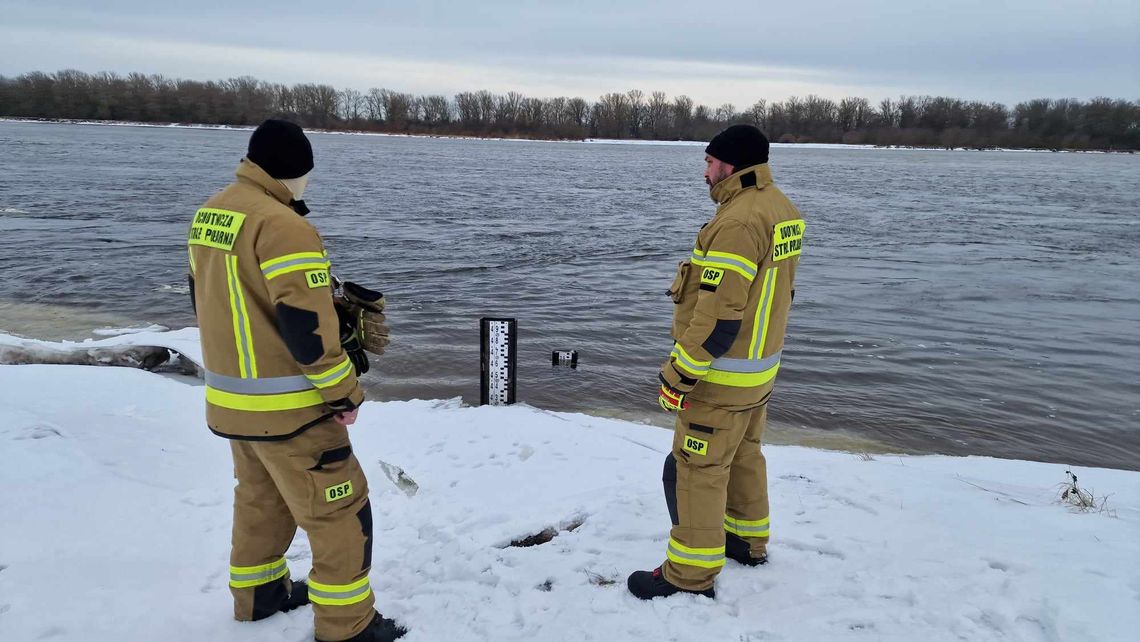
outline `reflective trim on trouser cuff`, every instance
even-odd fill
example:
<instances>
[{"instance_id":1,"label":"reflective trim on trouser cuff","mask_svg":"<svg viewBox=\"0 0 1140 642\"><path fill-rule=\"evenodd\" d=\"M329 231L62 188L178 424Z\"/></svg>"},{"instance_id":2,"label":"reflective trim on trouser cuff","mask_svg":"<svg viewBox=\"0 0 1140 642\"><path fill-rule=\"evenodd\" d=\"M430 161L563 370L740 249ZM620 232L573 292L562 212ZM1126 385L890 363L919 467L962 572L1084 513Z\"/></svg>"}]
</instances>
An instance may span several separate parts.
<instances>
[{"instance_id":1,"label":"reflective trim on trouser cuff","mask_svg":"<svg viewBox=\"0 0 1140 642\"><path fill-rule=\"evenodd\" d=\"M311 602L321 605L332 606L344 606L358 603L365 600L371 593L368 576L358 581L347 585L333 585L323 584L310 580L308 593Z\"/></svg>"},{"instance_id":2,"label":"reflective trim on trouser cuff","mask_svg":"<svg viewBox=\"0 0 1140 642\"><path fill-rule=\"evenodd\" d=\"M301 375L277 377L266 377L255 379L247 379L218 374L207 370L204 377L206 385L220 391L239 394L275 394L311 390L313 386L306 377Z\"/></svg>"},{"instance_id":3,"label":"reflective trim on trouser cuff","mask_svg":"<svg viewBox=\"0 0 1140 642\"><path fill-rule=\"evenodd\" d=\"M321 389L331 387L343 381L350 373L352 369L352 363L350 358L346 356L343 362L324 372L314 375L305 375L308 381L314 386Z\"/></svg>"},{"instance_id":4,"label":"reflective trim on trouser cuff","mask_svg":"<svg viewBox=\"0 0 1140 642\"><path fill-rule=\"evenodd\" d=\"M283 557L273 563L254 567L244 567L230 566L230 586L234 588L247 588L259 586L273 582L288 576L289 572L286 559Z\"/></svg>"},{"instance_id":5,"label":"reflective trim on trouser cuff","mask_svg":"<svg viewBox=\"0 0 1140 642\"><path fill-rule=\"evenodd\" d=\"M257 395L235 394L206 386L206 399L208 403L224 408L235 410L258 412L268 412L300 409L323 404L324 400L316 389L312 389L305 391L280 394Z\"/></svg>"},{"instance_id":6,"label":"reflective trim on trouser cuff","mask_svg":"<svg viewBox=\"0 0 1140 642\"><path fill-rule=\"evenodd\" d=\"M668 559L679 564L708 568L718 568L724 566L726 562L724 546L709 548L699 548L687 547L670 538L667 551Z\"/></svg>"},{"instance_id":7,"label":"reflective trim on trouser cuff","mask_svg":"<svg viewBox=\"0 0 1140 642\"><path fill-rule=\"evenodd\" d=\"M748 538L770 537L770 518L765 518L761 520L745 520L732 518L726 515L724 523L725 530L738 536Z\"/></svg>"}]
</instances>

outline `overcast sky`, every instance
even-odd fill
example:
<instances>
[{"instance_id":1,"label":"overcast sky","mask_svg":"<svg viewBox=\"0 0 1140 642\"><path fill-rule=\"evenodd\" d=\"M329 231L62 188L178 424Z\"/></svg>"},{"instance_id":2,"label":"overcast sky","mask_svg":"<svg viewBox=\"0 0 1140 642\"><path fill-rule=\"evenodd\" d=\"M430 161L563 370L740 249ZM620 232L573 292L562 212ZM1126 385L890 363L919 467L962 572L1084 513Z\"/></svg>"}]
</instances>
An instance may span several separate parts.
<instances>
[{"instance_id":1,"label":"overcast sky","mask_svg":"<svg viewBox=\"0 0 1140 642\"><path fill-rule=\"evenodd\" d=\"M777 99L814 93L833 98L856 94L876 100L906 94L932 94L1013 103L1033 97L1114 97L1140 100L1140 0L943 0L838 0L766 2L588 0L549 2L498 0L436 1L325 0L297 3L242 0L166 3L153 0L0 1L0 74L11 75L33 70L135 71L202 80L247 75L278 82L323 82L342 87L382 87L417 93L452 93L465 90L519 91L532 96L581 96L592 100L604 92L638 89L688 95L713 107L729 101L741 109L760 98Z\"/></svg>"}]
</instances>

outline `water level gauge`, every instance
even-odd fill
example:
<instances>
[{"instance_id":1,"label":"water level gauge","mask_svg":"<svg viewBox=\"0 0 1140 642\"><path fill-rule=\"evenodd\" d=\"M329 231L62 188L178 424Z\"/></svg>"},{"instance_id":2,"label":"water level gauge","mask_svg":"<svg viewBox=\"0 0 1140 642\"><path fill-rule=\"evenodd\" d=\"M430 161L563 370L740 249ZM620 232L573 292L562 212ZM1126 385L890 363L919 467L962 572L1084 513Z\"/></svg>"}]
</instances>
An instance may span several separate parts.
<instances>
[{"instance_id":1,"label":"water level gauge","mask_svg":"<svg viewBox=\"0 0 1140 642\"><path fill-rule=\"evenodd\" d=\"M507 405L515 403L516 391L516 363L517 323L515 318L482 318L480 322L481 340L481 405Z\"/></svg>"}]
</instances>

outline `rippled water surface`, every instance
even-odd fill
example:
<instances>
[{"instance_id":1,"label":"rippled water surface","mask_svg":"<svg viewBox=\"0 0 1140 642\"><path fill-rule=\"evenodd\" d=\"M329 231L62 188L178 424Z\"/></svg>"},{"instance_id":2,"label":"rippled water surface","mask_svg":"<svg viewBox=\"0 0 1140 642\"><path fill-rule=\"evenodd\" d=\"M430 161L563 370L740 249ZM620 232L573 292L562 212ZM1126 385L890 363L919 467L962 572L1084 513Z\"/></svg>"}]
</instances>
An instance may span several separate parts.
<instances>
[{"instance_id":1,"label":"rippled water surface","mask_svg":"<svg viewBox=\"0 0 1140 642\"><path fill-rule=\"evenodd\" d=\"M770 412L776 429L813 437L869 440L889 449L984 454L1140 470L1140 157L1112 155L900 151L777 147L772 151L775 180L804 212L808 227L784 362ZM454 397L478 401L478 317L517 316L521 333L519 398L539 407L665 421L655 404L655 372L668 352L671 304L663 292L701 224L715 211L702 180L701 147L446 140L314 134L318 168L306 195L339 275L386 291L395 343L366 378L373 398ZM249 132L0 123L0 329L30 336L64 336L109 323L193 324L185 284L184 236L189 218L202 201L229 182ZM551 368L551 349L578 349L582 358L577 371Z\"/></svg>"}]
</instances>

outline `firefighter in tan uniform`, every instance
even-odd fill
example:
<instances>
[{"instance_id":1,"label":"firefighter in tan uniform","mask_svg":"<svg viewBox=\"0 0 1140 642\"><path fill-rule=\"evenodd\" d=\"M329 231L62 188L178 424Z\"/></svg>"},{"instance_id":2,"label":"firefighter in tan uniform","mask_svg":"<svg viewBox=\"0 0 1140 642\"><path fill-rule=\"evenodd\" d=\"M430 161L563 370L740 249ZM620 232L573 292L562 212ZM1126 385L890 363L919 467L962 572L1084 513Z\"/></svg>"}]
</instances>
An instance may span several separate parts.
<instances>
[{"instance_id":1,"label":"firefighter in tan uniform","mask_svg":"<svg viewBox=\"0 0 1140 642\"><path fill-rule=\"evenodd\" d=\"M376 612L369 578L372 553L372 518L366 479L349 441L347 426L354 422L363 397L350 357L342 348L327 255L316 229L302 217L308 212L301 199L313 162L312 149L300 126L270 119L252 134L247 155L236 170L237 180L210 199L196 212L189 230L190 289L200 327L206 378L207 421L211 431L230 440L236 480L230 580L237 620L257 620L312 602L317 640L393 640L404 630ZM307 582L291 581L285 555L299 525L307 532L312 550L312 569Z\"/></svg>"},{"instance_id":2,"label":"firefighter in tan uniform","mask_svg":"<svg viewBox=\"0 0 1140 642\"><path fill-rule=\"evenodd\" d=\"M673 526L666 550L666 561L657 570L635 572L628 578L628 589L642 600L686 591L714 597L713 582L728 558L752 567L766 562L770 530L766 467L761 448L768 399L778 370L805 224L796 208L772 182L768 161L769 142L756 127L737 124L718 134L706 148L706 178L712 198L719 206L715 215L700 231L690 258L681 263L670 293L675 304L672 353L660 372L659 402L666 410L678 412L672 452L667 456L663 476L666 500Z\"/></svg>"}]
</instances>

